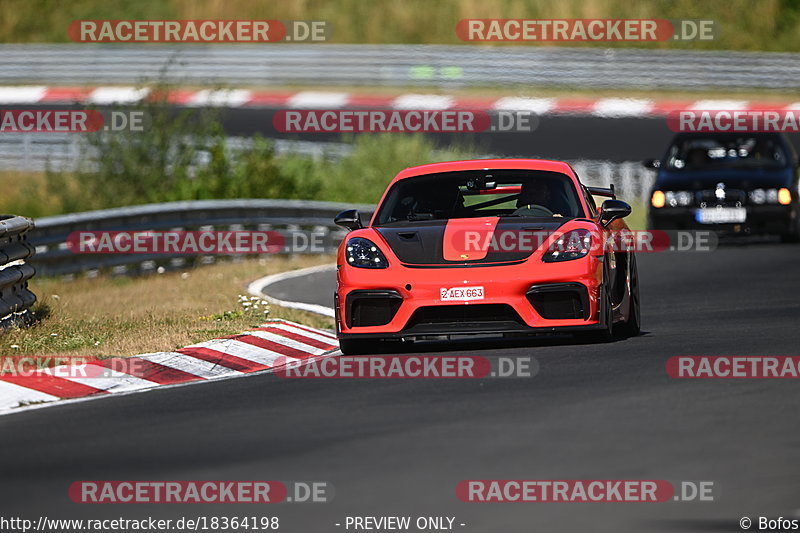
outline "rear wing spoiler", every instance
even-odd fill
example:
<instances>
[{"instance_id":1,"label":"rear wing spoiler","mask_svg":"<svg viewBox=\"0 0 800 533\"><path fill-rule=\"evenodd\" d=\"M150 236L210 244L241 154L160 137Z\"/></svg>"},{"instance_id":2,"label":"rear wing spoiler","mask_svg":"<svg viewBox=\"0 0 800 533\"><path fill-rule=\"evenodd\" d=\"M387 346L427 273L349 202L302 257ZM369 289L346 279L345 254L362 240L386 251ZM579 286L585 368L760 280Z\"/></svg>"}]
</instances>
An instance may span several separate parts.
<instances>
[{"instance_id":1,"label":"rear wing spoiler","mask_svg":"<svg viewBox=\"0 0 800 533\"><path fill-rule=\"evenodd\" d=\"M589 193L596 196L608 197L609 198L616 199L615 188L613 182L608 188L600 187L586 187Z\"/></svg>"}]
</instances>

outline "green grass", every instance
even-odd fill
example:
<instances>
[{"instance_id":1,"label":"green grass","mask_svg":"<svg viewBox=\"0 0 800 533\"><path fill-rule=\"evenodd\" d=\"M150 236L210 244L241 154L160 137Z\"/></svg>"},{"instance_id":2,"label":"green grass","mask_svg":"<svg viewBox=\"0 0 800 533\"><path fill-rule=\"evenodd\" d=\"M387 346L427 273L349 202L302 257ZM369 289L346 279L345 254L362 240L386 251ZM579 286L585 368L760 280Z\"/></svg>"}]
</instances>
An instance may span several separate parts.
<instances>
[{"instance_id":1,"label":"green grass","mask_svg":"<svg viewBox=\"0 0 800 533\"><path fill-rule=\"evenodd\" d=\"M632 210L631 214L625 218L625 220L628 226L633 230L643 230L647 229L647 204L644 202L631 202Z\"/></svg>"},{"instance_id":2,"label":"green grass","mask_svg":"<svg viewBox=\"0 0 800 533\"><path fill-rule=\"evenodd\" d=\"M67 27L73 20L86 19L227 19L326 20L333 28L332 43L359 43L460 44L455 32L456 23L463 18L518 18L541 19L566 18L626 18L713 19L719 24L719 35L712 41L637 43L601 43L602 47L638 47L794 51L800 50L800 4L794 0L646 0L559 0L403 0L318 0L255 2L248 0L143 0L121 4L99 0L77 0L70 2L51 0L4 0L0 5L0 42L68 42ZM560 46L584 46L580 43L556 43Z\"/></svg>"}]
</instances>

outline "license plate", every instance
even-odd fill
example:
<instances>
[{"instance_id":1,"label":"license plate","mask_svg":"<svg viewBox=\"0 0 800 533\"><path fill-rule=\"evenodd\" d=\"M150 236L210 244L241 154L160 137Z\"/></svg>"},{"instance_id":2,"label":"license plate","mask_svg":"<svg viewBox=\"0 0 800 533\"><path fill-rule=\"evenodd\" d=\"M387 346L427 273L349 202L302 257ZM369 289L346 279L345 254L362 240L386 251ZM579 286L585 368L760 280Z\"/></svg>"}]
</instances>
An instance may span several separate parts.
<instances>
[{"instance_id":1,"label":"license plate","mask_svg":"<svg viewBox=\"0 0 800 533\"><path fill-rule=\"evenodd\" d=\"M440 290L440 299L443 301L463 301L480 300L484 299L484 286L473 286L471 287L464 287L442 288Z\"/></svg>"},{"instance_id":2,"label":"license plate","mask_svg":"<svg viewBox=\"0 0 800 533\"><path fill-rule=\"evenodd\" d=\"M746 208L708 208L706 209L698 209L695 214L696 219L698 223L705 224L743 223L746 219Z\"/></svg>"}]
</instances>

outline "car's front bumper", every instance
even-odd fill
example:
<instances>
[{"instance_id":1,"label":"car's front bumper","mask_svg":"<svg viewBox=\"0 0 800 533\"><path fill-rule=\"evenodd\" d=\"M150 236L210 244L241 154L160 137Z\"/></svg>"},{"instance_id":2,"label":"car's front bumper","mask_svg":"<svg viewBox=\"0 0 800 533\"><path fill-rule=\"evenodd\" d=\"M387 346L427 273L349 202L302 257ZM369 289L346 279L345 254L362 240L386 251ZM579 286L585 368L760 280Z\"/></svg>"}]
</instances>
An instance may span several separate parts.
<instances>
[{"instance_id":1,"label":"car's front bumper","mask_svg":"<svg viewBox=\"0 0 800 533\"><path fill-rule=\"evenodd\" d=\"M605 324L599 305L603 268L601 258L590 256L574 261L548 264L532 260L513 265L481 267L420 268L395 264L386 269L362 269L340 264L337 274L336 311L337 332L340 338L412 338L446 335L491 334L528 334L595 329ZM441 300L442 288L483 286L483 299L466 302ZM573 302L576 318L553 318L551 302L555 301L559 310L570 305L567 301ZM366 305L360 308L355 302L365 301ZM371 320L382 323L363 326Z\"/></svg>"},{"instance_id":2,"label":"car's front bumper","mask_svg":"<svg viewBox=\"0 0 800 533\"><path fill-rule=\"evenodd\" d=\"M791 205L761 205L761 206L746 206L746 218L744 222L732 223L699 223L696 218L697 207L672 207L650 208L649 217L649 225L650 229L667 230L689 230L694 231L707 230L722 234L739 235L777 235L790 232L795 226L797 213Z\"/></svg>"}]
</instances>

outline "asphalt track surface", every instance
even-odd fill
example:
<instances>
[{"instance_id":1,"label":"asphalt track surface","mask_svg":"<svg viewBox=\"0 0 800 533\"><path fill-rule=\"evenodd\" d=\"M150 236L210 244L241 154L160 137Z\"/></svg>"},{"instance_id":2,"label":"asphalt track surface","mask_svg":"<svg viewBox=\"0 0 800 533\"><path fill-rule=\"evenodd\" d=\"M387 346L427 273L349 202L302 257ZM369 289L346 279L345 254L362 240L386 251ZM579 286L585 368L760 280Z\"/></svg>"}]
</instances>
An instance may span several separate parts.
<instances>
[{"instance_id":1,"label":"asphalt track surface","mask_svg":"<svg viewBox=\"0 0 800 533\"><path fill-rule=\"evenodd\" d=\"M478 152L500 156L514 156L572 160L644 161L662 156L674 134L667 126L666 117L621 117L612 119L588 115L547 115L539 118L536 128L529 132L485 132L479 133L427 134L442 147L453 145L470 146ZM336 133L280 133L272 123L278 108L231 108L220 110L220 120L226 133L233 136L250 136L259 134L267 138L325 142L348 141L353 137ZM24 106L28 109L63 109L71 107L63 105ZM800 153L800 134L788 134L796 150Z\"/></svg>"},{"instance_id":2,"label":"asphalt track surface","mask_svg":"<svg viewBox=\"0 0 800 533\"><path fill-rule=\"evenodd\" d=\"M281 531L305 533L343 531L345 516L407 515L456 516L456 530L468 532L534 532L738 531L741 516L794 517L800 507L800 435L797 428L800 393L795 380L675 380L665 375L665 361L672 355L800 355L800 279L797 268L800 245L752 244L726 246L714 252L639 255L644 334L607 344L578 344L567 338L508 343L436 344L425 352L500 357L534 356L541 368L534 378L465 380L286 380L267 374L57 406L0 417L0 516L84 518L275 515L281 518ZM77 505L68 500L67 489L76 480L132 480L314 480L332 482L336 495L331 503L267 505ZM623 479L708 480L715 482L714 503L462 503L455 497L455 485L463 479ZM333 284L330 278L318 277L298 286L297 297L324 304Z\"/></svg>"},{"instance_id":3,"label":"asphalt track surface","mask_svg":"<svg viewBox=\"0 0 800 533\"><path fill-rule=\"evenodd\" d=\"M666 117L624 117L610 118L588 115L541 115L535 128L529 132L486 132L476 133L426 134L441 146L471 146L478 152L502 156L514 156L568 160L643 161L662 157L675 133L668 128ZM225 131L231 135L249 136L257 133L269 138L291 139L326 142L349 140L347 135L318 133L290 134L278 132L272 122L277 110L269 108L231 108L221 112L221 120ZM800 134L787 135L795 148L800 153Z\"/></svg>"},{"instance_id":4,"label":"asphalt track surface","mask_svg":"<svg viewBox=\"0 0 800 533\"><path fill-rule=\"evenodd\" d=\"M665 118L618 118L611 120L593 116L566 115L558 116L541 116L535 130L530 132L496 132L441 134L427 134L443 147L455 144L472 146L480 153L487 153L502 156L518 156L573 160L578 159L609 160L614 161L643 160L661 157L674 133L669 130ZM225 109L222 118L226 133L247 136L258 133L271 138L332 142L342 140L342 134L307 133L303 134L288 134L277 132L272 123L276 109Z\"/></svg>"}]
</instances>

